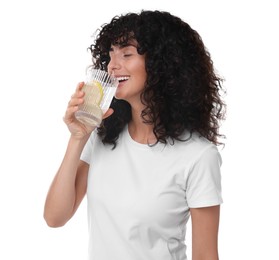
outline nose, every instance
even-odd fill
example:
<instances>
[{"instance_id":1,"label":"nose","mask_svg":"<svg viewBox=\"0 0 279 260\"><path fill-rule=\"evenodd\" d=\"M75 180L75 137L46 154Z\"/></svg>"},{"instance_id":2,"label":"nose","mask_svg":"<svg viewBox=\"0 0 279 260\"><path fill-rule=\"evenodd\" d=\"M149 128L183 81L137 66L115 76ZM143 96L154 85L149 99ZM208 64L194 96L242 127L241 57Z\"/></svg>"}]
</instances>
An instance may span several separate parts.
<instances>
[{"instance_id":1,"label":"nose","mask_svg":"<svg viewBox=\"0 0 279 260\"><path fill-rule=\"evenodd\" d=\"M120 69L121 66L117 58L115 57L111 57L109 62L108 65L108 72L111 74L116 70Z\"/></svg>"}]
</instances>

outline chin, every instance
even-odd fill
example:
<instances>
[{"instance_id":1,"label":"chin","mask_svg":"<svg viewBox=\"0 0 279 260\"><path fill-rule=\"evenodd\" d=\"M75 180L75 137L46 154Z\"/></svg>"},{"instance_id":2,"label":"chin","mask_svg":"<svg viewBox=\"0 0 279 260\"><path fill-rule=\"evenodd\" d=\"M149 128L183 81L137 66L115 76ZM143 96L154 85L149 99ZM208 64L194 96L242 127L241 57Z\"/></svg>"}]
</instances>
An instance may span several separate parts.
<instances>
[{"instance_id":1,"label":"chin","mask_svg":"<svg viewBox=\"0 0 279 260\"><path fill-rule=\"evenodd\" d=\"M120 96L122 95L116 94L115 93L114 98L119 100L124 99Z\"/></svg>"},{"instance_id":2,"label":"chin","mask_svg":"<svg viewBox=\"0 0 279 260\"><path fill-rule=\"evenodd\" d=\"M125 97L126 95L122 93L121 92L121 91L116 90L115 96L113 96L117 99L119 99L123 100L124 99L125 101Z\"/></svg>"}]
</instances>

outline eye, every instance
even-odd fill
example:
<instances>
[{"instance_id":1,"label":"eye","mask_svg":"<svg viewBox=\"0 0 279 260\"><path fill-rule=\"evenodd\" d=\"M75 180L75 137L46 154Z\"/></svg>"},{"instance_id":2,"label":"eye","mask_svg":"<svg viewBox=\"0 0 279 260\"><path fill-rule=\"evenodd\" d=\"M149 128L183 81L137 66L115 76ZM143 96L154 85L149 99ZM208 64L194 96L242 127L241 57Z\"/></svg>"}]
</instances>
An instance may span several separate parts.
<instances>
[{"instance_id":1,"label":"eye","mask_svg":"<svg viewBox=\"0 0 279 260\"><path fill-rule=\"evenodd\" d=\"M133 55L130 53L124 53L123 56L125 57L129 57Z\"/></svg>"}]
</instances>

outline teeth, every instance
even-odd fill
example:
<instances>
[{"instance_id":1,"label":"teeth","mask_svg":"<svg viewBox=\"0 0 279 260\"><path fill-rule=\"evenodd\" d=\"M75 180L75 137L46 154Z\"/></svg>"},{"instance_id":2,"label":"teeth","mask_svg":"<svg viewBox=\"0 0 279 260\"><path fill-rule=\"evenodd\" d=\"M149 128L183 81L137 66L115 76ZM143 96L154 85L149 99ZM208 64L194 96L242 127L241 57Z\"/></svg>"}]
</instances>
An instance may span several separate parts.
<instances>
[{"instance_id":1,"label":"teeth","mask_svg":"<svg viewBox=\"0 0 279 260\"><path fill-rule=\"evenodd\" d=\"M128 77L117 77L118 81L128 80L130 78Z\"/></svg>"}]
</instances>

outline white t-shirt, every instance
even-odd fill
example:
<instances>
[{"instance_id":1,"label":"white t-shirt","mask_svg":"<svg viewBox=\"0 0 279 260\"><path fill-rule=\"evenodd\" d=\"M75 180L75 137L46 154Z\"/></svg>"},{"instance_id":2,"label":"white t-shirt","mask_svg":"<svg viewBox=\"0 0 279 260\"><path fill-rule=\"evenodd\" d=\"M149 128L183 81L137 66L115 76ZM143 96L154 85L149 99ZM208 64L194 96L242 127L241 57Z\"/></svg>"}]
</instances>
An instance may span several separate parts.
<instances>
[{"instance_id":1,"label":"white t-shirt","mask_svg":"<svg viewBox=\"0 0 279 260\"><path fill-rule=\"evenodd\" d=\"M116 148L112 151L112 146L103 144L97 134L93 132L84 149L81 159L90 164L87 191L89 234L89 260L187 260L185 240L186 226L189 216L189 208L193 208L217 205L222 204L221 189L221 177L220 172L221 158L216 146L194 133L189 141L183 142L175 141L174 145L160 143L153 147L135 142L131 137L126 127L120 135Z\"/></svg>"}]
</instances>

